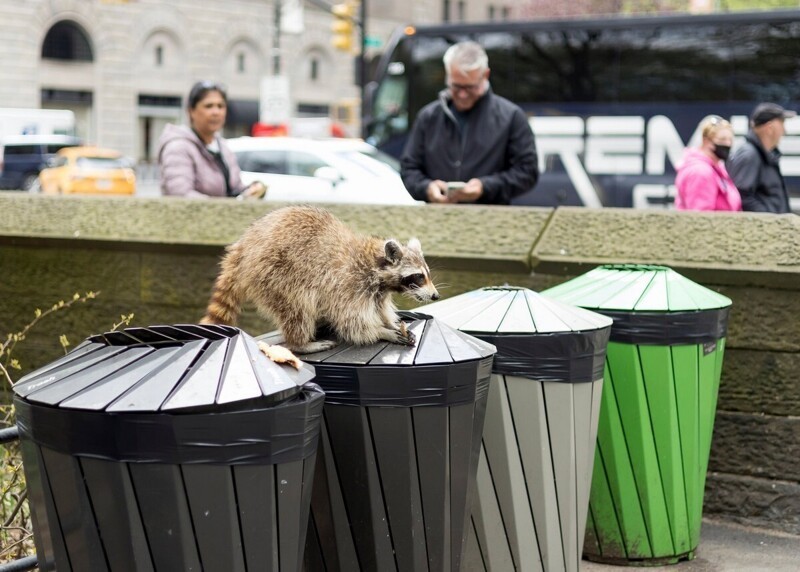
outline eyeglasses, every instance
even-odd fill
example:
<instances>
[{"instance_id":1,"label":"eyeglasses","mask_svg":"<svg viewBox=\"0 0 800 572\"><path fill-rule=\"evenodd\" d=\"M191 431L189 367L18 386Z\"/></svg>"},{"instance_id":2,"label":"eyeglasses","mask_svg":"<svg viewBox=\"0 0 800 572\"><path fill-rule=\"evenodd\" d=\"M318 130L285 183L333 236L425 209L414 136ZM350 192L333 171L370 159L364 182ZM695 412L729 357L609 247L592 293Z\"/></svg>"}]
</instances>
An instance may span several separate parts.
<instances>
[{"instance_id":1,"label":"eyeglasses","mask_svg":"<svg viewBox=\"0 0 800 572\"><path fill-rule=\"evenodd\" d=\"M482 80L475 84L457 84L449 82L446 83L447 87L452 91L457 92L462 91L471 93L475 93L479 91L484 81Z\"/></svg>"},{"instance_id":2,"label":"eyeglasses","mask_svg":"<svg viewBox=\"0 0 800 572\"><path fill-rule=\"evenodd\" d=\"M733 130L729 121L722 117L717 115L710 115L702 122L704 136L706 136L720 128Z\"/></svg>"},{"instance_id":3,"label":"eyeglasses","mask_svg":"<svg viewBox=\"0 0 800 572\"><path fill-rule=\"evenodd\" d=\"M223 93L227 91L226 86L222 84L217 82L207 81L200 81L195 84L196 89L209 90L213 90L223 92Z\"/></svg>"}]
</instances>

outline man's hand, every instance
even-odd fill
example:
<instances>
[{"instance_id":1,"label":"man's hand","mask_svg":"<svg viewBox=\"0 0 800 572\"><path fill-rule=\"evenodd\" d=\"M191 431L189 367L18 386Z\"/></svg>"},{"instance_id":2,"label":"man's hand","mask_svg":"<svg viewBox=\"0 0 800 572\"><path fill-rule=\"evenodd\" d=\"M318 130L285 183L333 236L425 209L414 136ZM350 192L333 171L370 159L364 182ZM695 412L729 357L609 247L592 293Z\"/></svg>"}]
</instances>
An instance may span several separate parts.
<instances>
[{"instance_id":1,"label":"man's hand","mask_svg":"<svg viewBox=\"0 0 800 572\"><path fill-rule=\"evenodd\" d=\"M441 180L432 180L429 184L426 190L427 199L429 203L441 203L454 202L449 200L448 201L447 188L447 183Z\"/></svg>"},{"instance_id":2,"label":"man's hand","mask_svg":"<svg viewBox=\"0 0 800 572\"><path fill-rule=\"evenodd\" d=\"M480 179L476 178L472 178L467 182L463 188L452 191L448 202L454 203L461 202L467 202L469 203L477 201L483 194L483 185Z\"/></svg>"}]
</instances>

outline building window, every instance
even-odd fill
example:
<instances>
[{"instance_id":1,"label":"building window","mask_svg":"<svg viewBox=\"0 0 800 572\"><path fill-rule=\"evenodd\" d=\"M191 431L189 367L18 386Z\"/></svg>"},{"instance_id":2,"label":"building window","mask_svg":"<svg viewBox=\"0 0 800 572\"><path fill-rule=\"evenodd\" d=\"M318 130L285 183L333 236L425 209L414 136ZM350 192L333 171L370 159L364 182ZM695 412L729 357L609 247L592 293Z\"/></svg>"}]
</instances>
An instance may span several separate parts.
<instances>
[{"instance_id":1,"label":"building window","mask_svg":"<svg viewBox=\"0 0 800 572\"><path fill-rule=\"evenodd\" d=\"M92 49L87 36L83 29L74 22L65 20L57 23L50 28L43 42L41 56L45 59L92 62L93 58Z\"/></svg>"},{"instance_id":2,"label":"building window","mask_svg":"<svg viewBox=\"0 0 800 572\"><path fill-rule=\"evenodd\" d=\"M237 54L237 71L240 73L244 73L246 68L245 61L245 53L241 52Z\"/></svg>"},{"instance_id":3,"label":"building window","mask_svg":"<svg viewBox=\"0 0 800 572\"><path fill-rule=\"evenodd\" d=\"M502 20L509 20L510 18L510 7L506 6L502 6Z\"/></svg>"},{"instance_id":4,"label":"building window","mask_svg":"<svg viewBox=\"0 0 800 572\"><path fill-rule=\"evenodd\" d=\"M319 78L319 60L316 58L312 58L310 61L309 77L311 81L317 81Z\"/></svg>"},{"instance_id":5,"label":"building window","mask_svg":"<svg viewBox=\"0 0 800 572\"><path fill-rule=\"evenodd\" d=\"M158 44L155 48L155 63L156 67L161 67L163 64L163 57L164 53L163 46Z\"/></svg>"},{"instance_id":6,"label":"building window","mask_svg":"<svg viewBox=\"0 0 800 572\"><path fill-rule=\"evenodd\" d=\"M495 20L495 15L496 9L494 5L488 5L488 18L491 22Z\"/></svg>"},{"instance_id":7,"label":"building window","mask_svg":"<svg viewBox=\"0 0 800 572\"><path fill-rule=\"evenodd\" d=\"M458 0L460 1L457 4L457 16L459 21L464 21L466 16L466 2L462 0Z\"/></svg>"}]
</instances>

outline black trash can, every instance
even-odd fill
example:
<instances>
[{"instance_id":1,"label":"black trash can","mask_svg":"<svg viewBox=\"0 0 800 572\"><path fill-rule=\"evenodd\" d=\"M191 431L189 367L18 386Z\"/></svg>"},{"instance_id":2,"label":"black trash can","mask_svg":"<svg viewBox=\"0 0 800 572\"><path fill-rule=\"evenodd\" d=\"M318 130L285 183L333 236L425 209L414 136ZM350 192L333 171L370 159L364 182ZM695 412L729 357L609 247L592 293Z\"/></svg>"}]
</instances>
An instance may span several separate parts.
<instances>
[{"instance_id":1,"label":"black trash can","mask_svg":"<svg viewBox=\"0 0 800 572\"><path fill-rule=\"evenodd\" d=\"M306 555L306 571L327 570L385 572L396 570L461 570L469 522L469 509L474 487L494 347L422 314L401 313L417 340L416 346L408 347L383 342L367 346L343 345L326 352L304 356L316 369L316 380L327 394L313 494ZM265 337L271 343L280 343L279 333Z\"/></svg>"},{"instance_id":2,"label":"black trash can","mask_svg":"<svg viewBox=\"0 0 800 572\"><path fill-rule=\"evenodd\" d=\"M313 383L314 367L306 365L299 370L273 363L260 352L254 339L232 327L185 325L136 328L94 336L62 358L20 380L13 388L40 569L64 571L297 570L301 567L324 393Z\"/></svg>"},{"instance_id":3,"label":"black trash can","mask_svg":"<svg viewBox=\"0 0 800 572\"><path fill-rule=\"evenodd\" d=\"M603 382L603 364L612 322L611 318L549 299L525 288L503 286L483 288L418 308L448 324L496 346L478 471L476 494L472 507L472 533L469 539L465 570L500 572L535 570L577 572L580 564L586 520Z\"/></svg>"}]
</instances>

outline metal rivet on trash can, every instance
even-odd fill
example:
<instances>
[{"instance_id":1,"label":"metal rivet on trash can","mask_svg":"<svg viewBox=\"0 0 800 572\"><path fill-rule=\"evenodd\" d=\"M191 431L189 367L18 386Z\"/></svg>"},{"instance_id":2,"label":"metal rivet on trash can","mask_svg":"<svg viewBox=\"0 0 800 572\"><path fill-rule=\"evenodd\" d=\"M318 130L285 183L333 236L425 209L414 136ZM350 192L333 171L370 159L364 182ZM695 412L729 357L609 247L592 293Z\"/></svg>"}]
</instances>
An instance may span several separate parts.
<instances>
[{"instance_id":1,"label":"metal rivet on trash can","mask_svg":"<svg viewBox=\"0 0 800 572\"><path fill-rule=\"evenodd\" d=\"M315 458L324 395L313 382L314 367L294 368L273 363L260 352L254 339L240 330L223 326L186 325L133 328L92 337L62 358L26 376L14 386L16 412L31 503L37 554L41 570L245 570L300 570Z\"/></svg>"},{"instance_id":2,"label":"metal rivet on trash can","mask_svg":"<svg viewBox=\"0 0 800 572\"><path fill-rule=\"evenodd\" d=\"M366 346L343 345L328 351L303 357L316 368L316 380L327 394L312 501L306 556L306 570L388 571L395 570L460 570L469 522L469 503L474 485L494 347L422 314L400 313L418 342L412 347L382 342ZM271 343L280 343L278 333L264 338Z\"/></svg>"},{"instance_id":3,"label":"metal rivet on trash can","mask_svg":"<svg viewBox=\"0 0 800 572\"><path fill-rule=\"evenodd\" d=\"M464 569L500 572L522 570L577 571L581 557L603 380L603 366L611 322L610 318L553 300L523 288L491 286L419 308L448 324L496 346L478 474L477 493L472 506L472 531Z\"/></svg>"},{"instance_id":4,"label":"metal rivet on trash can","mask_svg":"<svg viewBox=\"0 0 800 572\"><path fill-rule=\"evenodd\" d=\"M584 554L587 559L618 564L658 564L693 558L699 542L703 497L725 342L730 299L700 285L661 265L606 265L544 292L548 296L607 315L614 319L607 354L605 385L598 435L598 457L603 462L595 464Z\"/></svg>"}]
</instances>

